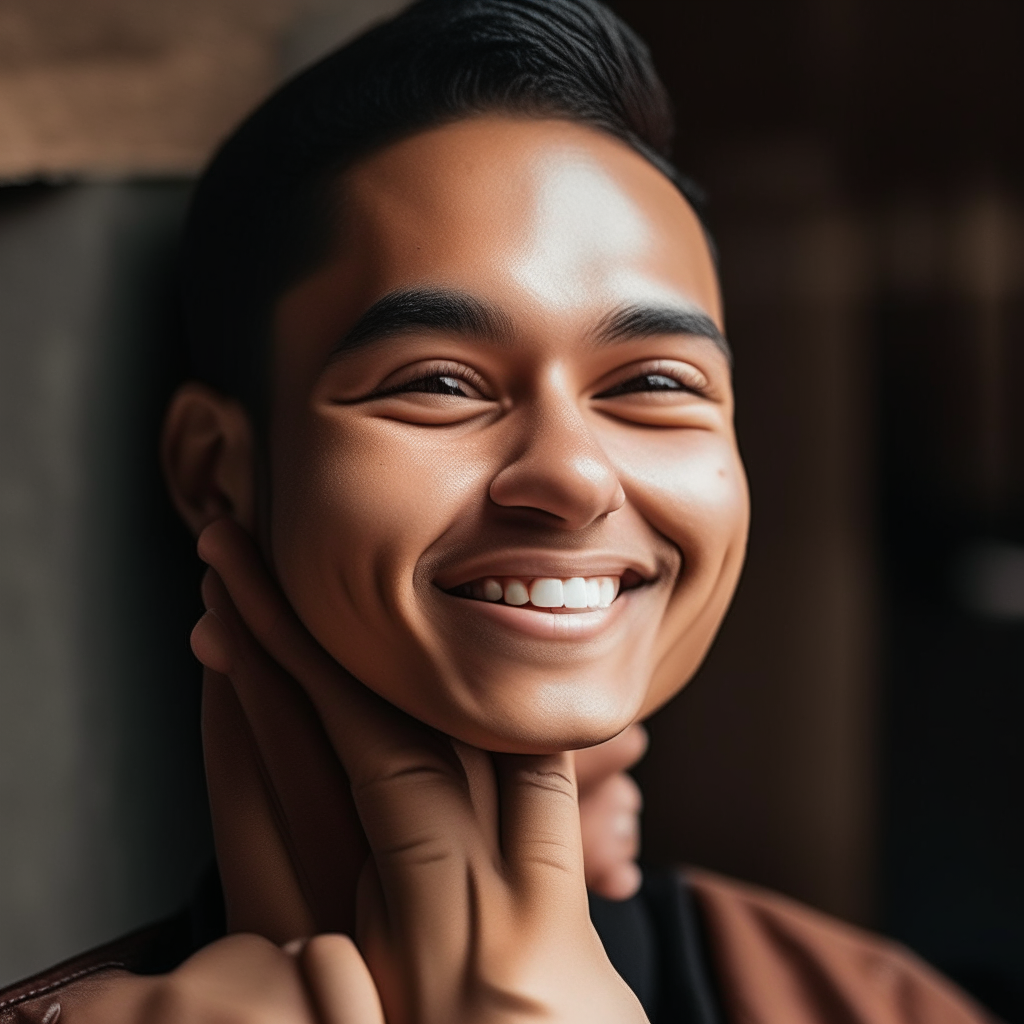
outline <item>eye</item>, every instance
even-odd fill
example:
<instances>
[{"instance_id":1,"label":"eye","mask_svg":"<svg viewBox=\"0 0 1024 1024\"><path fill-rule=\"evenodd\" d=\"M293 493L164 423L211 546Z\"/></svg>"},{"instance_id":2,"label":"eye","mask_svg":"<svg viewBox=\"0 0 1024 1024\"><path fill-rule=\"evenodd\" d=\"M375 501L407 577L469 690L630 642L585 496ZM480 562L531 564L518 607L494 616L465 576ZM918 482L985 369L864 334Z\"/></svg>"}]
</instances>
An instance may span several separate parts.
<instances>
[{"instance_id":1,"label":"eye","mask_svg":"<svg viewBox=\"0 0 1024 1024\"><path fill-rule=\"evenodd\" d=\"M626 367L618 372L610 385L594 395L594 399L607 399L630 395L640 395L653 393L708 396L709 388L708 378L692 364L683 361L661 359Z\"/></svg>"},{"instance_id":2,"label":"eye","mask_svg":"<svg viewBox=\"0 0 1024 1024\"><path fill-rule=\"evenodd\" d=\"M433 375L418 378L391 390L385 393L391 394L409 392L466 397L477 397L479 393L464 382L454 377L446 375Z\"/></svg>"},{"instance_id":3,"label":"eye","mask_svg":"<svg viewBox=\"0 0 1024 1024\"><path fill-rule=\"evenodd\" d=\"M472 400L486 400L488 396L488 386L481 375L469 367L458 363L433 361L407 367L383 381L370 397L375 399L405 395L423 395L462 398Z\"/></svg>"},{"instance_id":4,"label":"eye","mask_svg":"<svg viewBox=\"0 0 1024 1024\"><path fill-rule=\"evenodd\" d=\"M664 374L652 373L633 377L595 396L597 398L606 398L629 393L657 391L671 391L690 390L677 380Z\"/></svg>"}]
</instances>

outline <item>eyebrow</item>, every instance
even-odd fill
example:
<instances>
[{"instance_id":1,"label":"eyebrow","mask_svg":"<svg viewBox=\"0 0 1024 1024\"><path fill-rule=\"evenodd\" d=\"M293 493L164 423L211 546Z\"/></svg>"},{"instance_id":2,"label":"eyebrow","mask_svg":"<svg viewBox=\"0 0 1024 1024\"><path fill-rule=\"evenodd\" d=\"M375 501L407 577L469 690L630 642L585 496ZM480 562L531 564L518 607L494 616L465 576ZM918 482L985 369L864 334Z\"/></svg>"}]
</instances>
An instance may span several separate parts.
<instances>
[{"instance_id":1,"label":"eyebrow","mask_svg":"<svg viewBox=\"0 0 1024 1024\"><path fill-rule=\"evenodd\" d=\"M595 331L595 337L598 344L606 344L661 335L682 334L708 339L714 343L725 356L731 367L733 360L731 348L727 340L709 315L697 307L628 305L610 313L602 319Z\"/></svg>"},{"instance_id":2,"label":"eyebrow","mask_svg":"<svg viewBox=\"0 0 1024 1024\"><path fill-rule=\"evenodd\" d=\"M379 341L419 330L481 338L505 345L513 340L515 332L511 318L499 308L466 293L443 289L402 289L385 295L366 310L330 353L330 359ZM594 338L598 345L668 334L684 334L711 340L721 351L732 365L732 354L729 344L709 315L696 307L678 306L650 306L634 304L614 310L603 318L594 330Z\"/></svg>"},{"instance_id":3,"label":"eyebrow","mask_svg":"<svg viewBox=\"0 0 1024 1024\"><path fill-rule=\"evenodd\" d=\"M512 320L499 309L468 294L449 290L414 289L395 291L384 296L363 313L353 326L331 351L331 358L387 338L419 330L484 338L502 344L510 343L514 335Z\"/></svg>"}]
</instances>

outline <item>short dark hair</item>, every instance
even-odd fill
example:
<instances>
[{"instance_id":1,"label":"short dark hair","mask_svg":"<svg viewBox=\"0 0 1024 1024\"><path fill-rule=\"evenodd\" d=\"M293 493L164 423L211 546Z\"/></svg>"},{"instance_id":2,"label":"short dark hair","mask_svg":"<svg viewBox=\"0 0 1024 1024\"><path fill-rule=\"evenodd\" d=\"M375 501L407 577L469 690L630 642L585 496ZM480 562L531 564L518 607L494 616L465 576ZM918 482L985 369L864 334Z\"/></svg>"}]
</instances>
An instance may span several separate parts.
<instances>
[{"instance_id":1,"label":"short dark hair","mask_svg":"<svg viewBox=\"0 0 1024 1024\"><path fill-rule=\"evenodd\" d=\"M486 112L562 118L599 129L626 142L669 177L699 212L702 195L668 160L674 128L670 104L645 45L616 15L596 0L420 0L393 19L375 27L291 80L259 107L223 144L196 187L186 227L183 266L183 311L193 374L217 389L239 399L260 419L265 410L271 315L280 295L326 260L336 223L332 186L346 166L373 151L418 131Z\"/></svg>"}]
</instances>

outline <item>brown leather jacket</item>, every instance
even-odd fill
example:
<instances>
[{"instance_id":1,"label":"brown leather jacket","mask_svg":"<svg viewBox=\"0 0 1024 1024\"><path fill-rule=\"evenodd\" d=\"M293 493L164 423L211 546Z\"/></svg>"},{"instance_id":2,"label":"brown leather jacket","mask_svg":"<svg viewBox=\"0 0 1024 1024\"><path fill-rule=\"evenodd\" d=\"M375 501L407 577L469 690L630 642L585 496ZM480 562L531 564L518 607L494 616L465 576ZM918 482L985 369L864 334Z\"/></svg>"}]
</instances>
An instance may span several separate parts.
<instances>
[{"instance_id":1,"label":"brown leather jacket","mask_svg":"<svg viewBox=\"0 0 1024 1024\"><path fill-rule=\"evenodd\" d=\"M993 1018L970 998L904 948L826 916L779 895L693 868L684 873L646 884L631 915L630 903L605 907L593 916L614 964L634 988L655 1024L993 1024ZM125 972L156 973L169 970L214 936L201 934L194 909L69 961L0 992L0 1024L75 1024L75 1007ZM654 982L643 979L645 964L616 961L616 949L654 948L643 934L643 914L649 912L660 975ZM637 934L617 935L638 928Z\"/></svg>"}]
</instances>

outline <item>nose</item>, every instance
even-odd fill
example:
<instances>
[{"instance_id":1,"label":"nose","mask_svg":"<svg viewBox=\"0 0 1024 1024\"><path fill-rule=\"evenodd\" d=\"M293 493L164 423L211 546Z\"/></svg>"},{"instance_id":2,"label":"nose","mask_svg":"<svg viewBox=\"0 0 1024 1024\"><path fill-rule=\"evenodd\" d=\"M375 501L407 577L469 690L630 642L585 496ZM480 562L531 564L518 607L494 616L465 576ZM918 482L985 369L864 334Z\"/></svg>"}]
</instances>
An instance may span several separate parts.
<instances>
[{"instance_id":1,"label":"nose","mask_svg":"<svg viewBox=\"0 0 1024 1024\"><path fill-rule=\"evenodd\" d=\"M568 395L553 396L520 411L521 434L517 436L512 457L493 479L489 491L491 500L499 506L539 510L555 518L562 529L579 530L621 507L626 498L617 474L575 403Z\"/></svg>"}]
</instances>

